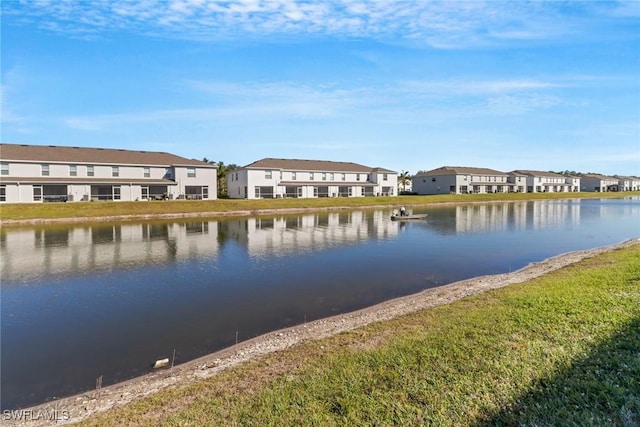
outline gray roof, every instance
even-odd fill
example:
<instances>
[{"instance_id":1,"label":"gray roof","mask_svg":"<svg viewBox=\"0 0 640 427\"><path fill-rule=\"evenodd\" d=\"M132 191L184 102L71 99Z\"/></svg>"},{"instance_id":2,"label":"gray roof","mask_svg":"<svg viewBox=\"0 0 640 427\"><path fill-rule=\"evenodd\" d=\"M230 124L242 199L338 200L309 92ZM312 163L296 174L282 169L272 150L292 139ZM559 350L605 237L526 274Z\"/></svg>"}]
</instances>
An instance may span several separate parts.
<instances>
[{"instance_id":1,"label":"gray roof","mask_svg":"<svg viewBox=\"0 0 640 427\"><path fill-rule=\"evenodd\" d=\"M531 170L516 170L511 173L514 174L519 174L534 177L548 177L563 178L567 178L564 175L552 172L539 171Z\"/></svg>"},{"instance_id":2,"label":"gray roof","mask_svg":"<svg viewBox=\"0 0 640 427\"><path fill-rule=\"evenodd\" d=\"M300 171L316 171L320 172L324 171L333 172L355 172L368 173L373 171L380 172L396 173L388 169L378 168L374 168L351 162L343 162L319 160L290 159L264 158L243 167L243 169L266 169Z\"/></svg>"},{"instance_id":3,"label":"gray roof","mask_svg":"<svg viewBox=\"0 0 640 427\"><path fill-rule=\"evenodd\" d=\"M415 175L416 176L432 176L455 175L482 175L501 176L505 176L509 174L499 171L486 168L467 167L455 166L444 166L439 168L428 171Z\"/></svg>"},{"instance_id":4,"label":"gray roof","mask_svg":"<svg viewBox=\"0 0 640 427\"><path fill-rule=\"evenodd\" d=\"M26 161L33 162L107 164L122 165L188 166L210 167L215 168L216 166L199 160L187 159L179 156L164 152L140 151L133 150L63 146L52 146L16 144L9 144L1 143L0 148L0 158L4 161Z\"/></svg>"},{"instance_id":5,"label":"gray roof","mask_svg":"<svg viewBox=\"0 0 640 427\"><path fill-rule=\"evenodd\" d=\"M582 176L582 179L586 179L605 180L616 180L619 178L608 176L606 176L601 174L597 174L593 173L595 174L586 174Z\"/></svg>"}]
</instances>

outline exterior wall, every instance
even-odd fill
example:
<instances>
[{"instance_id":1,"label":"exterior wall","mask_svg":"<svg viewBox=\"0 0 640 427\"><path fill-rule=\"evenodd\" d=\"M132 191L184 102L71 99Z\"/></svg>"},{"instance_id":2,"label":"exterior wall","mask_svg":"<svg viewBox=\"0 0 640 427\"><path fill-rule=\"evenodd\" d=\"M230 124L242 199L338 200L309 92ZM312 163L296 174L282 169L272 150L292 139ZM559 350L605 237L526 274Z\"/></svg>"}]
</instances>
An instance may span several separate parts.
<instances>
[{"instance_id":1,"label":"exterior wall","mask_svg":"<svg viewBox=\"0 0 640 427\"><path fill-rule=\"evenodd\" d=\"M460 173L462 174L432 175L428 175L416 176L412 178L413 191L419 194L450 194L477 193L481 194L499 192L508 192L511 187L507 175L477 175Z\"/></svg>"},{"instance_id":2,"label":"exterior wall","mask_svg":"<svg viewBox=\"0 0 640 427\"><path fill-rule=\"evenodd\" d=\"M97 198L92 196L92 187L119 187L120 194L118 200L134 201L143 199L143 187L166 187L166 197L175 199L188 197L185 191L187 186L206 188L206 199L217 199L217 170L212 168L193 166L83 164L47 162L36 161L32 162L24 161L15 162L5 161L1 162L8 165L8 175L2 175L0 185L4 186L5 202L16 203L41 202L34 199L34 187L57 185L66 187L67 201L88 201ZM195 169L195 177L188 177L188 169ZM48 174L43 174L43 165L48 165ZM126 179L137 180L133 183L127 183ZM75 174L71 174L72 166L75 166ZM14 183L17 178L23 182L18 184ZM148 185L140 181L149 181ZM167 180L174 178L175 182Z\"/></svg>"},{"instance_id":3,"label":"exterior wall","mask_svg":"<svg viewBox=\"0 0 640 427\"><path fill-rule=\"evenodd\" d=\"M198 187L206 187L208 196L206 199L217 199L217 173L216 169L181 166L177 166L172 169L174 179L178 185L169 189L170 198L180 198L187 197L186 188L187 186ZM189 170L193 170L195 172L195 176L189 177Z\"/></svg>"},{"instance_id":4,"label":"exterior wall","mask_svg":"<svg viewBox=\"0 0 640 427\"><path fill-rule=\"evenodd\" d=\"M581 180L581 187L582 191L591 192L599 192L618 191L619 180L612 178L602 177L584 176Z\"/></svg>"},{"instance_id":5,"label":"exterior wall","mask_svg":"<svg viewBox=\"0 0 640 427\"><path fill-rule=\"evenodd\" d=\"M248 183L248 170L236 170L227 174L227 193L228 197L236 199L243 198L248 198L245 190L246 190Z\"/></svg>"},{"instance_id":6,"label":"exterior wall","mask_svg":"<svg viewBox=\"0 0 640 427\"><path fill-rule=\"evenodd\" d=\"M522 193L527 192L527 178L526 176L516 175L511 175L511 176L507 178L510 183L514 184L512 191Z\"/></svg>"},{"instance_id":7,"label":"exterior wall","mask_svg":"<svg viewBox=\"0 0 640 427\"><path fill-rule=\"evenodd\" d=\"M299 197L303 198L347 196L352 197L361 197L367 194L378 195L387 194L397 196L397 174L390 172L370 172L314 171L298 171L274 169L241 169L227 174L228 197L233 198L245 198L249 199L268 198ZM268 188L267 196L263 191L256 197L256 188ZM287 193L288 187L290 191L295 187L295 194ZM341 193L341 189L346 190Z\"/></svg>"},{"instance_id":8,"label":"exterior wall","mask_svg":"<svg viewBox=\"0 0 640 427\"><path fill-rule=\"evenodd\" d=\"M456 175L441 175L439 176L417 176L412 178L412 187L414 192L424 195L427 194L450 194L450 186L454 186L458 187L458 180ZM465 185L464 183L459 185Z\"/></svg>"}]
</instances>

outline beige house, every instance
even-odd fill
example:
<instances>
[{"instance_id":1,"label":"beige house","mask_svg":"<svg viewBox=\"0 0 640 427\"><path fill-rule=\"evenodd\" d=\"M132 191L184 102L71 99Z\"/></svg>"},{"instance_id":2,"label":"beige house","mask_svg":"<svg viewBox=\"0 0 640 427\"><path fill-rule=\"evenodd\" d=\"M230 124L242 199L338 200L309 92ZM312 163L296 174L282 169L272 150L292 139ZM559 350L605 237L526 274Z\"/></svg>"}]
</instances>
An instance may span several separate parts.
<instances>
[{"instance_id":1,"label":"beige house","mask_svg":"<svg viewBox=\"0 0 640 427\"><path fill-rule=\"evenodd\" d=\"M354 163L332 161L264 158L227 174L228 197L233 198L257 199L262 198L283 198L287 197L300 198L337 197L396 196L397 192L397 172L382 168L374 168Z\"/></svg>"},{"instance_id":2,"label":"beige house","mask_svg":"<svg viewBox=\"0 0 640 427\"><path fill-rule=\"evenodd\" d=\"M444 166L433 170L419 173L412 177L412 191L420 195L436 194L497 193L501 193L514 191L515 184L509 181L509 175L506 173L486 168L482 168L451 166Z\"/></svg>"},{"instance_id":3,"label":"beige house","mask_svg":"<svg viewBox=\"0 0 640 427\"><path fill-rule=\"evenodd\" d=\"M549 192L576 192L580 191L580 178L572 176L569 177L561 174L550 172L526 170L517 170L509 173L509 174L514 180L518 177L524 177L526 181L526 192L530 193Z\"/></svg>"},{"instance_id":4,"label":"beige house","mask_svg":"<svg viewBox=\"0 0 640 427\"><path fill-rule=\"evenodd\" d=\"M183 158L169 153L115 149L9 144L0 144L0 202L18 203L29 202L121 200L126 201L160 199L215 199L217 191L217 167L202 161Z\"/></svg>"}]
</instances>

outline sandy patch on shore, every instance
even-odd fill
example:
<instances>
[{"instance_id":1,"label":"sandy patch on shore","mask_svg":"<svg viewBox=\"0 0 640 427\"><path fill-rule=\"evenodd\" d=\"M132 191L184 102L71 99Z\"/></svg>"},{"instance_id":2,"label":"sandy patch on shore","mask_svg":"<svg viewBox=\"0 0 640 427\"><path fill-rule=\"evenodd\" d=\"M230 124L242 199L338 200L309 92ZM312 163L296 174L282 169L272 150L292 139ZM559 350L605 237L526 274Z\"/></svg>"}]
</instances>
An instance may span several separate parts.
<instances>
[{"instance_id":1,"label":"sandy patch on shore","mask_svg":"<svg viewBox=\"0 0 640 427\"><path fill-rule=\"evenodd\" d=\"M11 413L6 411L2 415L2 424L6 426L30 426L61 425L81 421L91 416L145 397L170 387L181 387L213 376L224 370L257 357L282 350L303 342L322 338L357 328L370 323L387 320L420 310L446 304L456 300L506 286L523 282L599 254L640 243L637 238L615 245L564 254L531 264L518 271L504 274L478 277L423 291L419 293L381 303L368 308L269 333L241 343L235 346L168 369L163 370L97 390L61 399Z\"/></svg>"}]
</instances>

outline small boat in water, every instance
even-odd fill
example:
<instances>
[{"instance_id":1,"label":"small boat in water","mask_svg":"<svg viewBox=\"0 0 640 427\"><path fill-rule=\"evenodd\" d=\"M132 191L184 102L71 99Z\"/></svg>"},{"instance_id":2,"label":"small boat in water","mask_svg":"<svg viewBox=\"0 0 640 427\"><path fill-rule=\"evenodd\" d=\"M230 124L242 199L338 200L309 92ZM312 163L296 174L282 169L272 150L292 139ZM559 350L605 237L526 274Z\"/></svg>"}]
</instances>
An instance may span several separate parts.
<instances>
[{"instance_id":1,"label":"small boat in water","mask_svg":"<svg viewBox=\"0 0 640 427\"><path fill-rule=\"evenodd\" d=\"M405 215L403 216L395 213L391 215L391 220L394 221L400 221L421 220L426 220L427 216L427 214L415 215Z\"/></svg>"}]
</instances>

